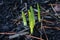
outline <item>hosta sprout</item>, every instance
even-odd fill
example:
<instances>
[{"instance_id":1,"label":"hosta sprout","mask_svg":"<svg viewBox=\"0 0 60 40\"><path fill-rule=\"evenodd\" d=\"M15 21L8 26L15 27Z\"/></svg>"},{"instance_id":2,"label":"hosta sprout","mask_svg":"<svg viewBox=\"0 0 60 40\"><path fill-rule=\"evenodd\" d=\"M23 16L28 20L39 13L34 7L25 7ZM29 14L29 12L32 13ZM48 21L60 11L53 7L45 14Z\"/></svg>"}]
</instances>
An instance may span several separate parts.
<instances>
[{"instance_id":1,"label":"hosta sprout","mask_svg":"<svg viewBox=\"0 0 60 40\"><path fill-rule=\"evenodd\" d=\"M23 11L22 12L22 17L24 26L27 26L27 23L25 15Z\"/></svg>"}]
</instances>

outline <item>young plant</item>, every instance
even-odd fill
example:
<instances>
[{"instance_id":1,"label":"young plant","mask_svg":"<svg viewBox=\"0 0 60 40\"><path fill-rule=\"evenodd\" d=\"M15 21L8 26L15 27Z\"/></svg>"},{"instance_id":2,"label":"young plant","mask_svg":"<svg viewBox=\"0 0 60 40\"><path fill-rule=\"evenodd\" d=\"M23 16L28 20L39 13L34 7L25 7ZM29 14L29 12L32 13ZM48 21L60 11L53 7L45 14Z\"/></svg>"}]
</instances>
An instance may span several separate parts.
<instances>
[{"instance_id":1,"label":"young plant","mask_svg":"<svg viewBox=\"0 0 60 40\"><path fill-rule=\"evenodd\" d=\"M35 19L34 12L32 6L30 6L30 10L31 14L30 12L31 16L31 17L33 21L34 26L35 24Z\"/></svg>"},{"instance_id":2,"label":"young plant","mask_svg":"<svg viewBox=\"0 0 60 40\"><path fill-rule=\"evenodd\" d=\"M40 23L41 17L40 18L41 14L40 16L40 10L38 2L37 4L38 14L38 20Z\"/></svg>"},{"instance_id":3,"label":"young plant","mask_svg":"<svg viewBox=\"0 0 60 40\"><path fill-rule=\"evenodd\" d=\"M23 22L24 26L27 26L27 23L25 15L23 11L22 10L22 14Z\"/></svg>"},{"instance_id":4,"label":"young plant","mask_svg":"<svg viewBox=\"0 0 60 40\"><path fill-rule=\"evenodd\" d=\"M31 35L33 33L34 25L35 25L35 21L34 14L32 6L31 5L30 10L28 10L29 19L29 23L30 31Z\"/></svg>"}]
</instances>

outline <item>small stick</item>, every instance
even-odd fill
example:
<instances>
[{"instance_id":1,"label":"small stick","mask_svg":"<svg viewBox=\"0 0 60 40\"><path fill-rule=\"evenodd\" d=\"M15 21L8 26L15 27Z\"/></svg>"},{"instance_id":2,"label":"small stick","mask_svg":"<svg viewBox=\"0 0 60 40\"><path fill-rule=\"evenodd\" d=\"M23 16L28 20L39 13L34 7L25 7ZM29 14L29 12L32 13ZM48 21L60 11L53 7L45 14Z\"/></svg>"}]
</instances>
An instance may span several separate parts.
<instances>
[{"instance_id":1,"label":"small stick","mask_svg":"<svg viewBox=\"0 0 60 40\"><path fill-rule=\"evenodd\" d=\"M34 37L36 36L26 35L27 36L32 37L30 38L35 38L39 40L44 40L42 38Z\"/></svg>"},{"instance_id":2,"label":"small stick","mask_svg":"<svg viewBox=\"0 0 60 40\"><path fill-rule=\"evenodd\" d=\"M7 34L7 35L11 34L15 34L15 32L0 32L0 34Z\"/></svg>"}]
</instances>

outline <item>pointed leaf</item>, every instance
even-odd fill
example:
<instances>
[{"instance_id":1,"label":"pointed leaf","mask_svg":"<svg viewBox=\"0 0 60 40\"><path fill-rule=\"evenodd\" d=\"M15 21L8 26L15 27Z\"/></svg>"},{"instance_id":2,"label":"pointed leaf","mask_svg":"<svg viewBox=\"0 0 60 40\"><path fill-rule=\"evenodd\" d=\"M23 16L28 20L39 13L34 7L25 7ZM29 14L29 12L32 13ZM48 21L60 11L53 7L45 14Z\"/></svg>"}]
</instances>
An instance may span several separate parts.
<instances>
[{"instance_id":1,"label":"pointed leaf","mask_svg":"<svg viewBox=\"0 0 60 40\"><path fill-rule=\"evenodd\" d=\"M24 26L27 26L27 23L25 15L23 11L22 10L22 15Z\"/></svg>"},{"instance_id":2,"label":"pointed leaf","mask_svg":"<svg viewBox=\"0 0 60 40\"><path fill-rule=\"evenodd\" d=\"M40 11L39 4L37 3L38 15L38 20L40 23L41 16L40 18L41 14L40 16Z\"/></svg>"}]
</instances>

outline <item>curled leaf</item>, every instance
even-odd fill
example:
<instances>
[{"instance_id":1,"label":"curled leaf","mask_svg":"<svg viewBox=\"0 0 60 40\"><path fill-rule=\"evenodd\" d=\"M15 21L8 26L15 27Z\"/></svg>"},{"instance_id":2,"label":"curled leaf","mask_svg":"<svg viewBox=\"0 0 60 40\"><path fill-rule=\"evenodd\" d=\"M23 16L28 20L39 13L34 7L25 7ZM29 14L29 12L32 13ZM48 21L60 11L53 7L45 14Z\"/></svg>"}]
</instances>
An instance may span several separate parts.
<instances>
[{"instance_id":1,"label":"curled leaf","mask_svg":"<svg viewBox=\"0 0 60 40\"><path fill-rule=\"evenodd\" d=\"M34 25L35 25L35 21L34 14L32 6L31 5L30 10L28 10L29 19L29 23L30 31L31 35L33 33Z\"/></svg>"},{"instance_id":2,"label":"curled leaf","mask_svg":"<svg viewBox=\"0 0 60 40\"><path fill-rule=\"evenodd\" d=\"M24 26L27 26L27 23L25 15L23 11L22 10L22 15Z\"/></svg>"}]
</instances>

